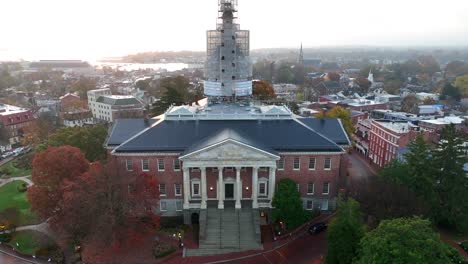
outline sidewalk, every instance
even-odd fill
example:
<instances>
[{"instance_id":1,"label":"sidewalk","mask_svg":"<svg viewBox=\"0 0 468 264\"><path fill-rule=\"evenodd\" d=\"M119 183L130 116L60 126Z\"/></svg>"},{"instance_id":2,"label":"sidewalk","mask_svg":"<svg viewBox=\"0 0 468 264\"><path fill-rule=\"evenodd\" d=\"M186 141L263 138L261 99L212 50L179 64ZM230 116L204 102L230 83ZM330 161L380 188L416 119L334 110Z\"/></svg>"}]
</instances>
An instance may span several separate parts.
<instances>
[{"instance_id":1,"label":"sidewalk","mask_svg":"<svg viewBox=\"0 0 468 264\"><path fill-rule=\"evenodd\" d=\"M41 264L50 263L44 260L41 260L37 259L27 256L22 255L15 251L9 246L4 244L0 244L0 263L20 263ZM15 261L17 260L18 262Z\"/></svg>"}]
</instances>

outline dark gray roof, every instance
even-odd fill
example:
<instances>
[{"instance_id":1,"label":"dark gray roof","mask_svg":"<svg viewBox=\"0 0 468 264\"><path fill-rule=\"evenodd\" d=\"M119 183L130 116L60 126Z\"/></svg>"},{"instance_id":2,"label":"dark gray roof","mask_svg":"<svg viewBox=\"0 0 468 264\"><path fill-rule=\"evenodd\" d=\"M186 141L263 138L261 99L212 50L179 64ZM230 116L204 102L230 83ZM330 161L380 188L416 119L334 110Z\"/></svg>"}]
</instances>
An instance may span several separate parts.
<instances>
[{"instance_id":1,"label":"dark gray roof","mask_svg":"<svg viewBox=\"0 0 468 264\"><path fill-rule=\"evenodd\" d=\"M160 120L155 119L148 119L146 123L144 119L117 119L114 123L106 144L110 147L114 146L118 146L145 129L149 127Z\"/></svg>"},{"instance_id":2,"label":"dark gray roof","mask_svg":"<svg viewBox=\"0 0 468 264\"><path fill-rule=\"evenodd\" d=\"M186 149L184 154L188 154L205 148L213 145L230 139L235 141L240 142L258 149L263 150L272 154L277 154L273 150L259 143L252 139L248 136L239 131L237 131L228 128L228 129L219 130L207 137L195 143L187 149Z\"/></svg>"},{"instance_id":3,"label":"dark gray roof","mask_svg":"<svg viewBox=\"0 0 468 264\"><path fill-rule=\"evenodd\" d=\"M276 151L300 151L341 152L343 149L331 140L315 132L308 126L293 119L283 119L281 120L165 120L157 124L124 143L115 150L117 152L184 152L198 142L208 141L209 137L228 129L242 136L242 140L248 140L252 144ZM332 129L342 129L334 125ZM324 126L323 129L329 126Z\"/></svg>"},{"instance_id":4,"label":"dark gray roof","mask_svg":"<svg viewBox=\"0 0 468 264\"><path fill-rule=\"evenodd\" d=\"M325 136L339 145L345 145L349 146L351 144L345 130L339 120L335 118L301 118L299 120L315 131Z\"/></svg>"},{"instance_id":5,"label":"dark gray roof","mask_svg":"<svg viewBox=\"0 0 468 264\"><path fill-rule=\"evenodd\" d=\"M118 106L127 105L142 105L142 103L137 99L133 97L125 98L120 98L113 96L100 96L96 101L100 103L104 103L106 104Z\"/></svg>"}]
</instances>

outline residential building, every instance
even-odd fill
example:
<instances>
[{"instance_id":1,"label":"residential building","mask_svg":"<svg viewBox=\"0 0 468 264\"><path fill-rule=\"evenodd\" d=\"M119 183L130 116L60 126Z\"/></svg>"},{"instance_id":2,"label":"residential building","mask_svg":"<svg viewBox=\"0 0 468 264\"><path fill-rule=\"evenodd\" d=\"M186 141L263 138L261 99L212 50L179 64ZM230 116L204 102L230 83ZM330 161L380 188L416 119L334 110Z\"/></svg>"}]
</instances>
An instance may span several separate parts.
<instances>
[{"instance_id":1,"label":"residential building","mask_svg":"<svg viewBox=\"0 0 468 264\"><path fill-rule=\"evenodd\" d=\"M369 138L369 157L372 161L374 163L381 167L383 167L396 158L398 150L407 146L409 142L415 139L418 135L423 133L423 130L419 127L409 122L405 121L379 120L371 120L371 128Z\"/></svg>"},{"instance_id":2,"label":"residential building","mask_svg":"<svg viewBox=\"0 0 468 264\"><path fill-rule=\"evenodd\" d=\"M63 112L67 112L85 108L85 104L81 99L79 95L72 93L67 93L59 98L60 104L60 111Z\"/></svg>"},{"instance_id":3,"label":"residential building","mask_svg":"<svg viewBox=\"0 0 468 264\"><path fill-rule=\"evenodd\" d=\"M93 90L87 92L88 98L88 106L92 113L94 118L98 120L109 122L114 122L114 120L121 118L139 118L143 117L145 108L143 102L142 102L133 96L128 96L112 95L111 91L108 87L103 89Z\"/></svg>"},{"instance_id":4,"label":"residential building","mask_svg":"<svg viewBox=\"0 0 468 264\"><path fill-rule=\"evenodd\" d=\"M468 117L447 116L447 117L440 118L427 120L422 120L419 122L419 126L427 131L431 132L430 137L431 142L435 143L439 142L441 136L441 132L443 128L451 124L455 125L455 128L460 131L466 131L467 123Z\"/></svg>"},{"instance_id":5,"label":"residential building","mask_svg":"<svg viewBox=\"0 0 468 264\"><path fill-rule=\"evenodd\" d=\"M96 124L96 122L92 115L91 110L83 109L81 110L77 110L70 112L63 112L61 118L62 124L66 127L73 127L80 126L80 127L88 125L92 125Z\"/></svg>"},{"instance_id":6,"label":"residential building","mask_svg":"<svg viewBox=\"0 0 468 264\"><path fill-rule=\"evenodd\" d=\"M14 144L19 143L24 136L29 132L29 128L35 119L31 111L31 110L10 105L0 104L0 140Z\"/></svg>"}]
</instances>

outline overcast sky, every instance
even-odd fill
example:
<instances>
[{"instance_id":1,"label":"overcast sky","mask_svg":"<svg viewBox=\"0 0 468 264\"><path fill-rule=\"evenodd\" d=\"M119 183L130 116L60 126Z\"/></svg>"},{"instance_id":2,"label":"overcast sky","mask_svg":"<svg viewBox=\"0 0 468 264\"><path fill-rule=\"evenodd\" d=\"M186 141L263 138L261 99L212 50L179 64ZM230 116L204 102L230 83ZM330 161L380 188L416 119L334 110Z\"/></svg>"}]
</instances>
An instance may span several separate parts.
<instances>
[{"instance_id":1,"label":"overcast sky","mask_svg":"<svg viewBox=\"0 0 468 264\"><path fill-rule=\"evenodd\" d=\"M168 50L205 50L205 30L215 29L218 0L39 0L1 0L0 9L0 58L49 59L88 59L109 56L118 56L136 52ZM402 46L435 45L468 46L468 0L265 0L239 0L239 16L242 29L249 29L251 33L251 48L298 47L302 41L305 47L358 45L379 46L397 45Z\"/></svg>"}]
</instances>

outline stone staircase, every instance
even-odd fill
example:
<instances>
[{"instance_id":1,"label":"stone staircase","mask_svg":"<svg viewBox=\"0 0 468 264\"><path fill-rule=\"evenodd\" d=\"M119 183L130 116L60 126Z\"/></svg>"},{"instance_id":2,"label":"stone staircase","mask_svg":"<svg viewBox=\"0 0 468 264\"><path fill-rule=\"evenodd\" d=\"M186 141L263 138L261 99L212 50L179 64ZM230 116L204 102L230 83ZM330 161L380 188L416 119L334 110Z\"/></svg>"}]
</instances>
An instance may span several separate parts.
<instances>
[{"instance_id":1,"label":"stone staircase","mask_svg":"<svg viewBox=\"0 0 468 264\"><path fill-rule=\"evenodd\" d=\"M209 208L206 214L206 227L205 234L200 234L199 249L187 249L185 252L185 256L201 256L221 254L251 250L258 250L263 249L258 234L254 225L254 214L258 212L251 209L245 209L239 210L228 208L221 210Z\"/></svg>"}]
</instances>

